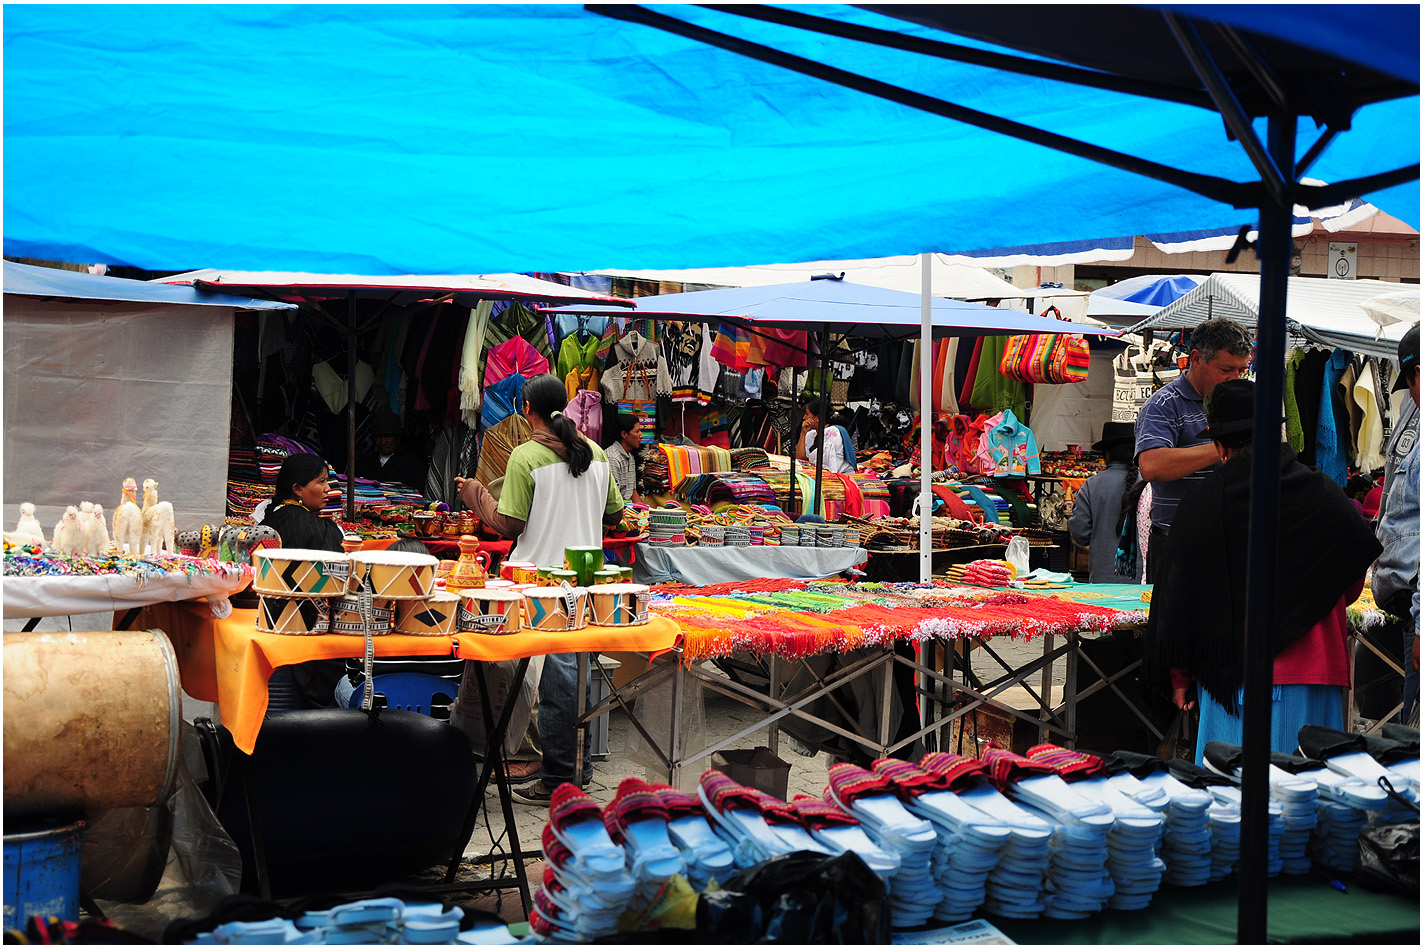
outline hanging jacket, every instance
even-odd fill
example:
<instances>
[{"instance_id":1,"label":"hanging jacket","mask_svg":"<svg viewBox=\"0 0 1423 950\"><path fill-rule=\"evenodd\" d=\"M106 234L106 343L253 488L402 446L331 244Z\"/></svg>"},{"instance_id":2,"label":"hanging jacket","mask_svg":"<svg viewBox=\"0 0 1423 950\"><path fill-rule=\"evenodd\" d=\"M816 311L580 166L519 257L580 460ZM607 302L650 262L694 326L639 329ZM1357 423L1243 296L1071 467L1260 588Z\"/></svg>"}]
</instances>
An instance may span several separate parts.
<instances>
[{"instance_id":1,"label":"hanging jacket","mask_svg":"<svg viewBox=\"0 0 1423 950\"><path fill-rule=\"evenodd\" d=\"M1011 410L1005 410L999 423L986 431L985 439L992 462L992 474L999 477L1041 473L1037 441L1031 429L1020 423Z\"/></svg>"},{"instance_id":2,"label":"hanging jacket","mask_svg":"<svg viewBox=\"0 0 1423 950\"><path fill-rule=\"evenodd\" d=\"M582 434L601 445L604 415L601 394L595 390L583 389L572 396L563 412L566 418L572 421Z\"/></svg>"},{"instance_id":3,"label":"hanging jacket","mask_svg":"<svg viewBox=\"0 0 1423 950\"><path fill-rule=\"evenodd\" d=\"M601 337L590 333L582 341L576 332L565 337L560 344L554 372L561 379L566 378L569 374L578 370L593 368L601 369L601 364L597 359L596 354L601 342Z\"/></svg>"}]
</instances>

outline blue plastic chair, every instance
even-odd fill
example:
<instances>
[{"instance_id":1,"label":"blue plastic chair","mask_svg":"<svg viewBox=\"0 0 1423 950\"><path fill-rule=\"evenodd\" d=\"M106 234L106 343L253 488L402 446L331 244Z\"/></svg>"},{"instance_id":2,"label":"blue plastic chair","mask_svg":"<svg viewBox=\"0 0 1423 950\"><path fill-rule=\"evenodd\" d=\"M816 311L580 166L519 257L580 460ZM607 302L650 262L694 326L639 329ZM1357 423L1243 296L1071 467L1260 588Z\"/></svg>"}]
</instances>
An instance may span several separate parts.
<instances>
[{"instance_id":1,"label":"blue plastic chair","mask_svg":"<svg viewBox=\"0 0 1423 950\"><path fill-rule=\"evenodd\" d=\"M374 676L374 688L376 693L384 696L386 704L385 708L407 710L429 716L434 705L447 705L454 702L458 691L457 685L438 676L422 673L400 672ZM360 708L365 685L358 686L348 701L348 708ZM445 698L445 702L437 702L437 697Z\"/></svg>"}]
</instances>

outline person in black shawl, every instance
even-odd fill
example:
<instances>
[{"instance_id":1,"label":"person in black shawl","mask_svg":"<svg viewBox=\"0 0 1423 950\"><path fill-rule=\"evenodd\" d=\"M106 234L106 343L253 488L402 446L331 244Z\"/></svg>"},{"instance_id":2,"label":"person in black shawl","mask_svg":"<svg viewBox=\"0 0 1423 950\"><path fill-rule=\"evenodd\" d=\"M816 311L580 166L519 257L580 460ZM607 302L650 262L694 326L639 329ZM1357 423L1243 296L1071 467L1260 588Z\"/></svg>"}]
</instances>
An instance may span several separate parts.
<instances>
[{"instance_id":1,"label":"person in black shawl","mask_svg":"<svg viewBox=\"0 0 1423 950\"><path fill-rule=\"evenodd\" d=\"M1196 762L1211 739L1241 744L1240 700L1244 669L1246 574L1254 385L1235 379L1216 386L1207 411L1208 431L1225 465L1202 478L1183 498L1162 550L1151 554L1163 559L1153 594L1145 641L1146 676L1152 684L1171 687L1176 706L1189 710L1194 679L1201 711ZM1366 571L1381 548L1357 509L1329 477L1299 462L1286 444L1281 447L1277 584L1272 615L1274 664L1271 748L1286 754L1296 749L1298 728L1307 723L1342 728L1341 690L1348 685L1345 608L1359 595Z\"/></svg>"},{"instance_id":2,"label":"person in black shawl","mask_svg":"<svg viewBox=\"0 0 1423 950\"><path fill-rule=\"evenodd\" d=\"M299 453L290 456L284 461L278 474L276 490L262 521L264 525L275 529L281 537L283 547L316 550L342 551L343 531L334 521L319 516L327 501L329 486L329 467L323 459L313 454Z\"/></svg>"},{"instance_id":3,"label":"person in black shawl","mask_svg":"<svg viewBox=\"0 0 1423 950\"><path fill-rule=\"evenodd\" d=\"M320 513L326 504L329 486L329 465L320 457L306 452L287 457L278 473L276 490L261 523L278 531L284 548L343 552L343 531L332 519L321 517ZM336 705L335 688L346 671L343 660L314 660L274 670L272 678L279 678L285 669L299 687L308 705L317 708L328 708Z\"/></svg>"}]
</instances>

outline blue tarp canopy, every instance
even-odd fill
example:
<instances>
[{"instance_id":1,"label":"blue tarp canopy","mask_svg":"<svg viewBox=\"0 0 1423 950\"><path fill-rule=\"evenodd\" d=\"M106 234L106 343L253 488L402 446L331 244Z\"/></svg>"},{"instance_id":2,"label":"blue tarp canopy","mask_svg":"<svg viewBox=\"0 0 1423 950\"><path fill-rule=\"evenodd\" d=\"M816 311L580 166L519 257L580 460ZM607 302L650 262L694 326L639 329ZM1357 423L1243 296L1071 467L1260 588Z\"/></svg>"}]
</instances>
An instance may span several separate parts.
<instances>
[{"instance_id":1,"label":"blue tarp canopy","mask_svg":"<svg viewBox=\"0 0 1423 950\"><path fill-rule=\"evenodd\" d=\"M1199 93L1165 101L809 32L691 5L647 11L824 63L874 80L1197 175L1243 185L1221 200L740 55L694 38L570 5L495 6L339 5L120 5L14 5L4 17L5 254L176 270L195 266L369 274L524 272L735 265L975 249L1253 225L1255 168ZM1203 7L1189 12L1233 21L1289 68L1317 65L1337 80L1332 102L1363 105L1311 166L1309 176L1333 183L1417 163L1419 150L1417 6L1279 5L1267 8ZM1160 11L1124 6L890 8L926 16L1012 20L978 39L853 6L809 6L820 18L993 54L1062 40L1025 56L1039 60L1119 56L1188 73L1179 50L1159 49ZM1418 190L1413 183L1375 189L1366 197L1409 224L1418 224ZM1303 155L1320 133L1304 120L1296 151ZM1117 27L1134 36L1154 23L1157 31L1134 45L1116 40Z\"/></svg>"},{"instance_id":2,"label":"blue tarp canopy","mask_svg":"<svg viewBox=\"0 0 1423 950\"><path fill-rule=\"evenodd\" d=\"M3 261L3 292L37 298L107 302L124 302L222 307L251 310L296 310L295 303L254 299L226 294L208 294L187 286L175 286L31 265L10 261Z\"/></svg>"},{"instance_id":3,"label":"blue tarp canopy","mask_svg":"<svg viewBox=\"0 0 1423 950\"><path fill-rule=\"evenodd\" d=\"M712 322L720 318L754 328L817 330L827 326L833 333L875 337L918 336L922 320L922 296L833 278L819 278L795 283L674 293L636 298L635 316ZM1114 335L1117 331L1096 326L1073 323L965 301L932 297L931 320L934 336L966 336L1018 333L1071 333ZM624 308L575 304L548 309L554 313L591 314L629 316Z\"/></svg>"}]
</instances>

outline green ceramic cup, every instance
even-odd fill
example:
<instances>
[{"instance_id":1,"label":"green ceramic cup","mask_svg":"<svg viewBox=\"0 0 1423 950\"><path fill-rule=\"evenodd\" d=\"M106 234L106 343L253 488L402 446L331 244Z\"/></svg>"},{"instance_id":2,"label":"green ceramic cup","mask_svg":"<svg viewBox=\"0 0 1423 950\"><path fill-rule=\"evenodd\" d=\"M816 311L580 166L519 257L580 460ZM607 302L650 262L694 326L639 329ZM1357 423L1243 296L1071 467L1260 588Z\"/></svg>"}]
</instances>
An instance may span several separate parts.
<instances>
[{"instance_id":1,"label":"green ceramic cup","mask_svg":"<svg viewBox=\"0 0 1423 950\"><path fill-rule=\"evenodd\" d=\"M578 586L590 587L595 573L604 567L604 553L602 547L567 547L565 551L565 567L577 575Z\"/></svg>"}]
</instances>

